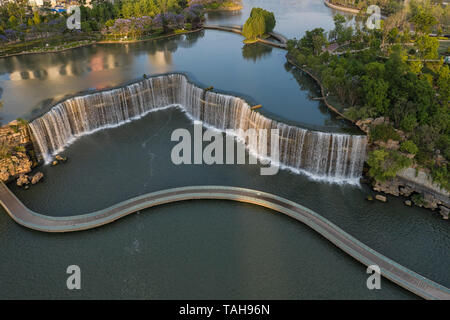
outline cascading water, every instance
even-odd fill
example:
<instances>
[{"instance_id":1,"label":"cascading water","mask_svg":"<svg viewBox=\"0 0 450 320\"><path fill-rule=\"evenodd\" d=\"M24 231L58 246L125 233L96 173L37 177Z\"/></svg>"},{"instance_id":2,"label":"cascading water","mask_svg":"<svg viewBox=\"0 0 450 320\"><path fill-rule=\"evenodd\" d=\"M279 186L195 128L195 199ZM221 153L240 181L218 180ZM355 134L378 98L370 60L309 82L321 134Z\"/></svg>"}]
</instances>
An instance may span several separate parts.
<instances>
[{"instance_id":1,"label":"cascading water","mask_svg":"<svg viewBox=\"0 0 450 320\"><path fill-rule=\"evenodd\" d=\"M183 107L190 116L220 130L235 129L256 129L279 129L279 160L280 164L294 170L302 171L312 176L332 181L354 182L361 174L366 152L366 136L317 132L291 126L269 119L251 109L242 98L206 91L190 83L183 74L173 74L148 79L120 88L69 99L56 105L47 113L31 122L30 125L45 162L50 162L53 156L61 151L80 136L105 128L115 127L165 107L177 105ZM252 153L259 154L261 146L253 145L249 140L246 145Z\"/></svg>"}]
</instances>

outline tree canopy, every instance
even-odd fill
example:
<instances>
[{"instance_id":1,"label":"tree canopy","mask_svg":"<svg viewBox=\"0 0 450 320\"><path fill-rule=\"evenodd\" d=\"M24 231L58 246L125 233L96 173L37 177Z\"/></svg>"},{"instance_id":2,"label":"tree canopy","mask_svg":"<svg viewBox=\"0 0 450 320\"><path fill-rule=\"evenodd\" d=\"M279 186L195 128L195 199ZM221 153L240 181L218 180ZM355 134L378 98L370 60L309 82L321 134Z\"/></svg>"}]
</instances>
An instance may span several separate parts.
<instances>
[{"instance_id":1,"label":"tree canopy","mask_svg":"<svg viewBox=\"0 0 450 320\"><path fill-rule=\"evenodd\" d=\"M261 8L253 8L251 12L250 16L245 23L243 29L243 35L247 38L245 39L253 40L266 34L272 31L276 25L276 21L273 13L265 10Z\"/></svg>"}]
</instances>

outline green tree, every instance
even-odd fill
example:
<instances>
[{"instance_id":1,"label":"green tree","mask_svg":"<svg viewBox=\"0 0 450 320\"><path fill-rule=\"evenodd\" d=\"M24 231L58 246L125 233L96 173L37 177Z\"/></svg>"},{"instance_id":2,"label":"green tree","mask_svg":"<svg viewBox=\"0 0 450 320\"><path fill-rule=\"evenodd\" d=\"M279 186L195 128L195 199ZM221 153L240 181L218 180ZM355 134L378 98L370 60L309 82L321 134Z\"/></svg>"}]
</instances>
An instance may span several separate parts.
<instances>
[{"instance_id":1,"label":"green tree","mask_svg":"<svg viewBox=\"0 0 450 320\"><path fill-rule=\"evenodd\" d=\"M41 20L38 12L36 10L33 14L33 22L35 25L39 25L41 22Z\"/></svg>"},{"instance_id":2,"label":"green tree","mask_svg":"<svg viewBox=\"0 0 450 320\"><path fill-rule=\"evenodd\" d=\"M412 160L406 157L395 151L390 151L382 149L378 149L370 152L368 157L367 162L370 167L369 171L369 175L378 181L386 181L387 179L394 178L399 170L406 167L411 166Z\"/></svg>"},{"instance_id":3,"label":"green tree","mask_svg":"<svg viewBox=\"0 0 450 320\"><path fill-rule=\"evenodd\" d=\"M423 7L419 5L419 6L414 7L413 5L412 11L412 15L411 20L414 24L417 32L421 33L428 34L431 32L433 26L435 26L438 22L438 20L434 17L432 13L431 13Z\"/></svg>"},{"instance_id":4,"label":"green tree","mask_svg":"<svg viewBox=\"0 0 450 320\"><path fill-rule=\"evenodd\" d=\"M419 150L417 146L414 142L410 140L407 140L401 144L400 149L401 151L406 152L413 154L417 154L417 153Z\"/></svg>"},{"instance_id":5,"label":"green tree","mask_svg":"<svg viewBox=\"0 0 450 320\"><path fill-rule=\"evenodd\" d=\"M423 35L418 38L416 42L418 50L419 50L419 56L423 59L437 59L438 57L438 52L439 42L437 38L435 37L431 37L427 35Z\"/></svg>"},{"instance_id":6,"label":"green tree","mask_svg":"<svg viewBox=\"0 0 450 320\"><path fill-rule=\"evenodd\" d=\"M253 8L251 12L250 16L245 23L243 27L242 34L249 40L253 40L266 34L270 32L274 29L276 23L275 18L273 13L260 8Z\"/></svg>"}]
</instances>

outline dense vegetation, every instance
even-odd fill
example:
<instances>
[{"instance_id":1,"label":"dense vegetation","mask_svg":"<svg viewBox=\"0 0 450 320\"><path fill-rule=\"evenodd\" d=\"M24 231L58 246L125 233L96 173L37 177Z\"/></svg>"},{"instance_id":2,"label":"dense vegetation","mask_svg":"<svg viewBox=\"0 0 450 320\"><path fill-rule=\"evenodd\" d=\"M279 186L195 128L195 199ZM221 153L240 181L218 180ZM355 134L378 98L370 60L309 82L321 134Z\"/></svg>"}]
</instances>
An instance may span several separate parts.
<instances>
[{"instance_id":1,"label":"dense vegetation","mask_svg":"<svg viewBox=\"0 0 450 320\"><path fill-rule=\"evenodd\" d=\"M412 15L416 14L418 9L421 11L421 16L415 16L424 21L436 20L435 27L433 31L446 34L450 33L450 7L443 4L449 1L443 0L415 0L411 1L403 0L328 0L330 3L346 7L360 10L364 13L370 5L376 5L380 7L381 13L385 16L394 17L401 18L405 3L409 3Z\"/></svg>"},{"instance_id":2,"label":"dense vegetation","mask_svg":"<svg viewBox=\"0 0 450 320\"><path fill-rule=\"evenodd\" d=\"M67 14L41 9L33 11L26 0L20 0L16 2L9 2L4 5L0 6L0 43L6 43L5 48L17 47L18 52L32 46L42 45L43 41L47 44L54 39L67 39L71 40L84 39L88 36L108 39L122 37L137 39L146 36L157 35L179 29L190 29L195 28L201 23L203 16L203 6L196 3L189 3L185 0L125 0L112 2L106 1L94 1L92 8L81 6L81 30L69 30L66 26Z\"/></svg>"},{"instance_id":3,"label":"dense vegetation","mask_svg":"<svg viewBox=\"0 0 450 320\"><path fill-rule=\"evenodd\" d=\"M273 13L260 8L253 8L251 12L250 16L245 23L243 27L243 33L244 37L248 40L254 40L269 33L274 29L276 22L275 18Z\"/></svg>"},{"instance_id":4,"label":"dense vegetation","mask_svg":"<svg viewBox=\"0 0 450 320\"><path fill-rule=\"evenodd\" d=\"M373 148L367 161L370 167L369 175L381 181L394 176L399 169L413 164L430 169L433 178L443 186L450 190L450 112L449 108L450 90L450 67L444 63L437 50L439 45L437 38L428 36L428 30L437 24L437 19L424 20L420 17L431 13L418 4L413 4L409 19L415 26L416 31L412 36L409 29L403 29L385 23L382 30L369 30L358 25L355 27L347 26L345 18L340 15L335 15L335 28L328 35L320 28L308 31L302 39L289 41L288 45L289 55L296 63L317 75L329 92L329 100L350 118L356 121L371 118L384 117L386 121L370 128L370 138ZM334 51L327 47L329 41L342 48Z\"/></svg>"}]
</instances>

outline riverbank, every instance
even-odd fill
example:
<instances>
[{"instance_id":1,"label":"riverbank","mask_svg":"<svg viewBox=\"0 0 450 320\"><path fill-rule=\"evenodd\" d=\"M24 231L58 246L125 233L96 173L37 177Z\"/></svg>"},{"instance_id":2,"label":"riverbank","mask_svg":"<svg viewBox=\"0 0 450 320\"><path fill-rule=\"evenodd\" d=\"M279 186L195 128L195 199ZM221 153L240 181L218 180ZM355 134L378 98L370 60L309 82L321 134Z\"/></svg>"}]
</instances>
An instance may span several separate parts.
<instances>
[{"instance_id":1,"label":"riverbank","mask_svg":"<svg viewBox=\"0 0 450 320\"><path fill-rule=\"evenodd\" d=\"M359 9L351 8L340 5L333 4L326 0L324 0L325 5L330 8L337 10L354 14L359 14L360 12L360 10Z\"/></svg>"},{"instance_id":2,"label":"riverbank","mask_svg":"<svg viewBox=\"0 0 450 320\"><path fill-rule=\"evenodd\" d=\"M316 81L320 88L322 97L320 98L324 103L327 107L327 108L339 116L355 124L355 121L350 118L346 116L335 107L328 102L327 99L328 94L326 93L326 89L318 78L317 76L316 76L310 71L306 69L306 66L299 66L287 53L286 58L289 63L293 65L300 70L307 74Z\"/></svg>"},{"instance_id":3,"label":"riverbank","mask_svg":"<svg viewBox=\"0 0 450 320\"><path fill-rule=\"evenodd\" d=\"M243 6L240 4L235 4L237 5L229 6L223 6L216 8L209 8L205 9L206 14L207 13L212 12L231 11L239 11L243 9Z\"/></svg>"},{"instance_id":4,"label":"riverbank","mask_svg":"<svg viewBox=\"0 0 450 320\"><path fill-rule=\"evenodd\" d=\"M22 120L15 120L0 128L0 181L5 182L9 182L32 171L38 164L37 157L32 140L32 135L27 122Z\"/></svg>"},{"instance_id":5,"label":"riverbank","mask_svg":"<svg viewBox=\"0 0 450 320\"><path fill-rule=\"evenodd\" d=\"M70 43L69 47L64 47L56 49L52 48L48 49L44 48L43 50L37 50L20 52L11 54L1 55L0 54L0 58L6 58L15 56L26 55L35 54L50 53L54 53L63 52L69 50L83 47L92 45L93 44L97 43L97 41L92 41L84 40L80 42L82 43L76 44L78 41L74 43Z\"/></svg>"},{"instance_id":6,"label":"riverbank","mask_svg":"<svg viewBox=\"0 0 450 320\"><path fill-rule=\"evenodd\" d=\"M197 32L203 30L203 27L192 30L188 30L180 32L181 31L175 32L171 32L171 33L143 39L123 40L124 39L116 40L97 40L86 42L86 40L82 43L78 45L75 45L65 48L47 50L44 48L43 50L31 51L20 52L12 54L0 55L0 58L6 58L14 56L26 55L33 54L54 53L63 52L69 50L88 46L96 44L109 44L120 43L125 44L142 42L156 40L173 37L175 36Z\"/></svg>"},{"instance_id":7,"label":"riverbank","mask_svg":"<svg viewBox=\"0 0 450 320\"><path fill-rule=\"evenodd\" d=\"M405 205L409 206L414 205L439 212L443 219L448 220L450 209L450 193L434 181L427 170L417 166L401 169L394 178L381 182L369 177L366 169L363 173L364 177L363 182L367 183L374 191L396 196L402 196L407 198ZM322 99L328 109L354 124L370 137L370 126L375 123L384 123L385 119L383 118L355 121L346 116L327 101L326 89L316 75L315 75L304 66L299 66L287 53L286 57L289 63L307 74L317 82L321 89ZM369 138L368 150L373 150L378 147L379 141L372 141ZM399 147L399 143L388 142L385 146L393 146L396 151ZM387 201L385 196L374 196L381 201ZM372 200L372 195L368 197Z\"/></svg>"}]
</instances>

